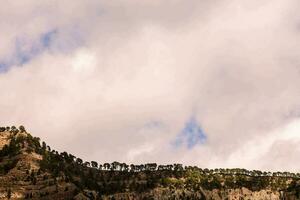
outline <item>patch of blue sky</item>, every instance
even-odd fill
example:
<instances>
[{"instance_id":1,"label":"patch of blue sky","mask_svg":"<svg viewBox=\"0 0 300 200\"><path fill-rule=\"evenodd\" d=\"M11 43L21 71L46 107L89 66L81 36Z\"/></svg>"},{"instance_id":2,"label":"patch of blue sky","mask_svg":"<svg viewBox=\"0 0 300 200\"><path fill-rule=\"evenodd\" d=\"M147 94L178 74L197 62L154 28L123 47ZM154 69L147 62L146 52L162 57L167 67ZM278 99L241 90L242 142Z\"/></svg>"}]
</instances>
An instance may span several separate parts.
<instances>
[{"instance_id":1,"label":"patch of blue sky","mask_svg":"<svg viewBox=\"0 0 300 200\"><path fill-rule=\"evenodd\" d=\"M0 64L0 73L6 72L7 70L7 68L8 64L4 61L3 60Z\"/></svg>"},{"instance_id":2,"label":"patch of blue sky","mask_svg":"<svg viewBox=\"0 0 300 200\"><path fill-rule=\"evenodd\" d=\"M0 73L8 72L10 68L14 66L21 66L28 63L46 51L58 53L69 53L73 51L79 47L84 45L84 32L78 26L74 25L75 26L65 27L62 31L55 28L43 33L35 40L31 40L23 36L18 36L15 40L14 46L11 52L10 56L0 58Z\"/></svg>"},{"instance_id":3,"label":"patch of blue sky","mask_svg":"<svg viewBox=\"0 0 300 200\"><path fill-rule=\"evenodd\" d=\"M188 120L183 128L180 132L176 137L174 143L173 141L173 146L177 147L176 148L184 146L189 149L191 149L195 147L196 145L200 145L206 143L207 139L207 135L206 134L198 123L196 119L193 117Z\"/></svg>"},{"instance_id":4,"label":"patch of blue sky","mask_svg":"<svg viewBox=\"0 0 300 200\"><path fill-rule=\"evenodd\" d=\"M40 40L43 45L44 49L45 48L51 47L50 46L52 43L54 39L54 38L57 34L57 29L55 29L53 30L41 35Z\"/></svg>"},{"instance_id":5,"label":"patch of blue sky","mask_svg":"<svg viewBox=\"0 0 300 200\"><path fill-rule=\"evenodd\" d=\"M8 71L11 66L21 66L29 62L33 59L38 56L43 52L50 47L54 39L57 32L57 30L55 29L40 35L39 39L31 43L30 44L26 38L21 37L17 37L15 41L13 52L10 57L0 59L0 72L4 72Z\"/></svg>"}]
</instances>

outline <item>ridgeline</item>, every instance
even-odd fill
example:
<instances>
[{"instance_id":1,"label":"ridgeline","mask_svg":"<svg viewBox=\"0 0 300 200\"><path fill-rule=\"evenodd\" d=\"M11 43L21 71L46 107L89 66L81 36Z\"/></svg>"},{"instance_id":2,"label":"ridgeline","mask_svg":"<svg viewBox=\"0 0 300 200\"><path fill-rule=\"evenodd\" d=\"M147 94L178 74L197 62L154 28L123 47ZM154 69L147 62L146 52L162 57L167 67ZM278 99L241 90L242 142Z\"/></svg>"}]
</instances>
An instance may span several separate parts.
<instances>
[{"instance_id":1,"label":"ridgeline","mask_svg":"<svg viewBox=\"0 0 300 200\"><path fill-rule=\"evenodd\" d=\"M258 170L234 169L202 169L195 166L184 166L180 164L160 165L153 163L138 165L115 162L111 163L86 162L66 152L59 153L38 138L33 136L25 130L24 126L14 127L0 127L0 199L83 199L128 200L132 199L159 200L163 199L180 200L194 199L213 200L233 199L240 200L268 200L289 200L300 199L300 173L280 172L262 172Z\"/></svg>"}]
</instances>

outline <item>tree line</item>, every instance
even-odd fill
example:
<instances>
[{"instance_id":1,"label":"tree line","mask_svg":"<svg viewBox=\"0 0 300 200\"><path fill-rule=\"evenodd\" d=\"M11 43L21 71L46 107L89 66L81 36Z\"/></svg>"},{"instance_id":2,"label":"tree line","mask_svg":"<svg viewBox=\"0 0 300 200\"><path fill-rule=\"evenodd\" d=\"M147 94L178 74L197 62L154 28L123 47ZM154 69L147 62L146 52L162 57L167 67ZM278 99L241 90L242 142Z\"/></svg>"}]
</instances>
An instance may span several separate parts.
<instances>
[{"instance_id":1,"label":"tree line","mask_svg":"<svg viewBox=\"0 0 300 200\"><path fill-rule=\"evenodd\" d=\"M203 169L196 166L184 166L178 163L165 165L159 165L156 163L150 163L135 165L137 164L128 164L115 161L111 163L107 162L102 164L95 161L84 161L80 158L77 158L73 155L66 152L59 153L58 151L54 150L44 142L40 143L40 138L36 137L32 137L29 133L26 140L29 144L29 150L34 150L41 154L47 154L48 157L50 152L54 158L55 156L57 161L64 161L67 163L73 162L81 166L85 167L89 167L100 170L107 171L118 171L131 172L154 171L186 171L190 170L197 171L203 174L212 174L235 175L242 175L260 177L285 177L300 178L300 173L284 172L269 172L257 170L250 170L239 168L227 169L229 168L221 168L211 169L205 168ZM8 132L14 135L18 133L27 133L26 128L22 125L17 128L14 126L0 127L0 132ZM24 137L22 142L24 143L25 140ZM7 151L7 147L5 147L5 151Z\"/></svg>"}]
</instances>

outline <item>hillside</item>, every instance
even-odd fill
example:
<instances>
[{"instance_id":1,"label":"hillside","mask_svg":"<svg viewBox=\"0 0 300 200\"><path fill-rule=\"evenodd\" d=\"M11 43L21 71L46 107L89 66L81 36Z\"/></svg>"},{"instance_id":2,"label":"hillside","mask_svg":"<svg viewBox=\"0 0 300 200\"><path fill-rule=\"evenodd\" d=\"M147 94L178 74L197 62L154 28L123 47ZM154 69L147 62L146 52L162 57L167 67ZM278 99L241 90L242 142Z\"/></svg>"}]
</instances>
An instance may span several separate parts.
<instances>
[{"instance_id":1,"label":"hillside","mask_svg":"<svg viewBox=\"0 0 300 200\"><path fill-rule=\"evenodd\" d=\"M39 137L34 137L21 126L18 128L14 127L0 127L0 199L118 199L122 200L137 199L176 199L180 200L189 199L214 199L219 200L258 199L265 200L270 199L274 200L284 199L289 200L300 199L300 174L285 172L263 172L256 170L251 171L244 169L201 169L197 167L187 166L183 167L181 164L159 165L155 163L150 163L142 165L138 165L115 162L111 163L99 163L95 161L85 162L71 154L64 152L60 153L50 148L45 142L41 142Z\"/></svg>"}]
</instances>

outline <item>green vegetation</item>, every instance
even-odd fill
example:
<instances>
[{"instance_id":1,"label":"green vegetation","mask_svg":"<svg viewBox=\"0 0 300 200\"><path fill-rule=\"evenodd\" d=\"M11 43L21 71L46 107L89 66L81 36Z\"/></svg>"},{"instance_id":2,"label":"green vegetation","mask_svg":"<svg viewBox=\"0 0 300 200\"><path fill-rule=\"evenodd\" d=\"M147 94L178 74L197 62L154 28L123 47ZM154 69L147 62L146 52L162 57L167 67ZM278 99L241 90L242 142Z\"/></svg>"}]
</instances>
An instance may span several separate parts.
<instances>
[{"instance_id":1,"label":"green vegetation","mask_svg":"<svg viewBox=\"0 0 300 200\"><path fill-rule=\"evenodd\" d=\"M106 195L125 192L133 192L137 193L146 192L154 188L168 188L172 190L179 189L191 191L199 191L202 189L210 190L217 189L232 189L244 187L252 191L258 191L262 189L267 189L279 191L288 189L293 184L300 180L300 174L285 172L262 172L257 170L235 169L225 169L221 168L217 169L204 169L194 166L184 166L180 164L160 165L153 163L148 163L139 165L116 162L108 163L99 163L95 161L88 162L84 162L81 158L77 158L73 155L66 152L60 153L52 149L44 142L40 143L40 138L31 136L25 129L23 125L18 128L14 127L0 127L0 132L7 132L11 141L0 150L0 160L4 162L0 166L0 173L5 174L17 164L16 156L23 152L30 153L36 153L42 156L40 163L40 169L37 171L27 171L28 180L34 185L38 182L36 176L43 174L43 179L47 181L49 173L54 179L54 185L57 179L62 177L66 183L70 182L76 185L79 190L77 193L86 189L93 191L97 191L99 195ZM183 191L181 199L185 199L185 194ZM27 194L28 198L31 198L32 194ZM64 191L70 191L67 186Z\"/></svg>"}]
</instances>

